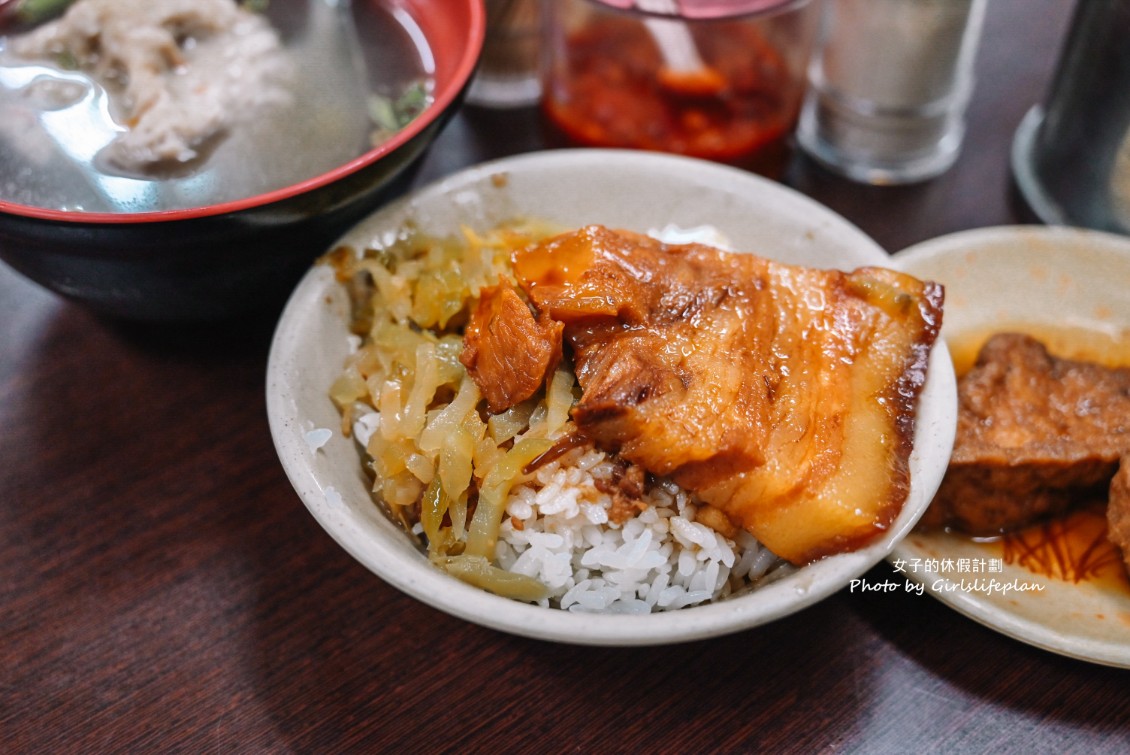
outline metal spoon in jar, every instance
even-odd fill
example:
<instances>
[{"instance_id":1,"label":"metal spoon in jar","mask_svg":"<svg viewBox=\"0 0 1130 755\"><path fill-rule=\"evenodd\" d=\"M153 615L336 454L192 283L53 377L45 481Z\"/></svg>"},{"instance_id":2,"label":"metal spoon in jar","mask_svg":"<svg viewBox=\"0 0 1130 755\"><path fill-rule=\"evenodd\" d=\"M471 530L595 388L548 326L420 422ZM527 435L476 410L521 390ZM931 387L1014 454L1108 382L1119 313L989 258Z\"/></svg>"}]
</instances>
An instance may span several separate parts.
<instances>
[{"instance_id":1,"label":"metal spoon in jar","mask_svg":"<svg viewBox=\"0 0 1130 755\"><path fill-rule=\"evenodd\" d=\"M716 95L725 87L725 79L717 70L705 63L700 54L693 36L686 24L674 17L678 11L674 0L636 0L637 8L647 14L644 23L658 47L664 62L658 73L659 83L668 90L679 95L695 97L708 97Z\"/></svg>"}]
</instances>

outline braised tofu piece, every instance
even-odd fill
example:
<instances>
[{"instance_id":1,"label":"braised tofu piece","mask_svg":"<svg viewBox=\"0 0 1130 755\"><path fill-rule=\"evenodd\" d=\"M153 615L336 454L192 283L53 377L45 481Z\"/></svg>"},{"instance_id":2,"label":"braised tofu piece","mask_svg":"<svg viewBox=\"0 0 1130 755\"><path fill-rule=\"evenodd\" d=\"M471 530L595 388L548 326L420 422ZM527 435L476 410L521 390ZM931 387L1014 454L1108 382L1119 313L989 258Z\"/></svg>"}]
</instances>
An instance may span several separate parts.
<instances>
[{"instance_id":1,"label":"braised tofu piece","mask_svg":"<svg viewBox=\"0 0 1130 755\"><path fill-rule=\"evenodd\" d=\"M515 277L537 310L563 323L583 394L572 415L579 430L605 450L615 452L656 475L669 476L789 561L799 564L863 546L882 533L900 512L909 490L909 466L917 399L925 380L927 360L941 324L942 288L887 269L867 268L848 273L788 265L747 254L733 254L699 244L667 245L644 236L591 226L515 253Z\"/></svg>"},{"instance_id":2,"label":"braised tofu piece","mask_svg":"<svg viewBox=\"0 0 1130 755\"><path fill-rule=\"evenodd\" d=\"M994 335L983 347L973 368L958 381L959 413L955 445L949 468L938 493L922 521L922 527L948 527L975 535L992 535L1013 530L1068 509L1075 502L1106 490L1122 456L1130 449L1130 369L1110 368L1092 363L1063 359L1050 355L1042 343L1028 335L1005 333Z\"/></svg>"},{"instance_id":3,"label":"braised tofu piece","mask_svg":"<svg viewBox=\"0 0 1130 755\"><path fill-rule=\"evenodd\" d=\"M501 281L499 285L483 289L464 333L464 348L460 359L481 390L492 412L499 413L532 396L552 373L561 357L563 325L543 317L535 319L528 306L509 282Z\"/></svg>"}]
</instances>

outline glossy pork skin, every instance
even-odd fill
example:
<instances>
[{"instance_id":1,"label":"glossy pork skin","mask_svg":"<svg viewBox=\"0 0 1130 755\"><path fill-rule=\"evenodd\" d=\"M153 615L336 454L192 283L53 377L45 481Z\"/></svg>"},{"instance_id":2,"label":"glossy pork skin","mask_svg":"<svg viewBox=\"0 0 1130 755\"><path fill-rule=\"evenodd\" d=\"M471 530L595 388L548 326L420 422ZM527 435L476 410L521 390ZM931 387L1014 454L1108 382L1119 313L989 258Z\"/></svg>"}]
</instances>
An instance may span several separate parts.
<instances>
[{"instance_id":1,"label":"glossy pork skin","mask_svg":"<svg viewBox=\"0 0 1130 755\"><path fill-rule=\"evenodd\" d=\"M924 381L928 354L941 322L942 288L889 270L868 268L846 273L786 265L751 255L727 253L704 245L666 245L640 235L591 226L520 251L514 257L515 277L538 312L562 323L583 394L572 415L578 428L599 446L691 490L781 556L796 564L861 547L883 532L899 513L909 491L909 462L917 398Z\"/></svg>"}]
</instances>

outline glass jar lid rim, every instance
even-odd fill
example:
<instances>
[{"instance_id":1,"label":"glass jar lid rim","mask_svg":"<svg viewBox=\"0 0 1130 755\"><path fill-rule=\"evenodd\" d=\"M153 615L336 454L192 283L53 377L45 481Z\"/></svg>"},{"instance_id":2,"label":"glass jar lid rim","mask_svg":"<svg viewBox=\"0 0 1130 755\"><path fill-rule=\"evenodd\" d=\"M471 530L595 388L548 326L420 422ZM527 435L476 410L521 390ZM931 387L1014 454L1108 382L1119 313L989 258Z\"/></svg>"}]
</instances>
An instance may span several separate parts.
<instances>
[{"instance_id":1,"label":"glass jar lid rim","mask_svg":"<svg viewBox=\"0 0 1130 755\"><path fill-rule=\"evenodd\" d=\"M644 0L592 0L593 2L623 10L634 10L660 15L678 16L687 19L718 19L731 17L773 13L810 4L811 0L668 0L659 2ZM662 6L669 6L668 10Z\"/></svg>"}]
</instances>

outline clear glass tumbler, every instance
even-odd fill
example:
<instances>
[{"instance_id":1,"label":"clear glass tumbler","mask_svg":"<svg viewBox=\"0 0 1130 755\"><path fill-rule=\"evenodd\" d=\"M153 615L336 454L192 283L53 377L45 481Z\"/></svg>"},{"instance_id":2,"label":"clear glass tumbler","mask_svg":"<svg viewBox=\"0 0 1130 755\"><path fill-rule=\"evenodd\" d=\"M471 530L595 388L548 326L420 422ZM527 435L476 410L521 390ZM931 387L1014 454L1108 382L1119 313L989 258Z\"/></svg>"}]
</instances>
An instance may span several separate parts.
<instances>
[{"instance_id":1,"label":"clear glass tumbler","mask_svg":"<svg viewBox=\"0 0 1130 755\"><path fill-rule=\"evenodd\" d=\"M783 171L803 96L806 70L819 22L821 0L547 0L543 5L546 27L543 55L543 109L550 128L567 144L670 152L731 164L776 177Z\"/></svg>"},{"instance_id":2,"label":"clear glass tumbler","mask_svg":"<svg viewBox=\"0 0 1130 755\"><path fill-rule=\"evenodd\" d=\"M810 86L798 130L798 141L806 153L828 168L857 181L876 184L901 184L925 180L945 172L957 160L965 131L965 114L974 86L974 60L982 30L986 0L834 0L828 4L821 41L809 73Z\"/></svg>"}]
</instances>

